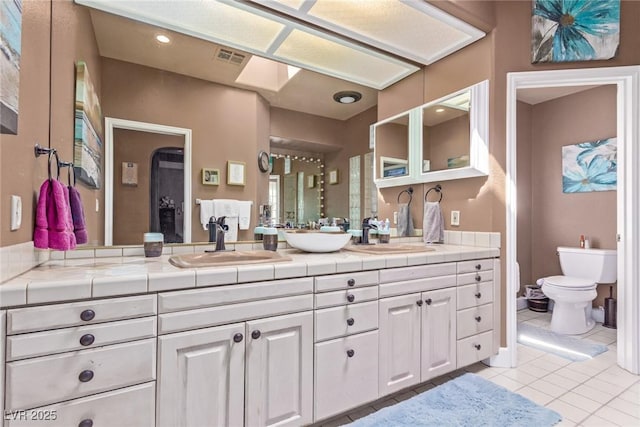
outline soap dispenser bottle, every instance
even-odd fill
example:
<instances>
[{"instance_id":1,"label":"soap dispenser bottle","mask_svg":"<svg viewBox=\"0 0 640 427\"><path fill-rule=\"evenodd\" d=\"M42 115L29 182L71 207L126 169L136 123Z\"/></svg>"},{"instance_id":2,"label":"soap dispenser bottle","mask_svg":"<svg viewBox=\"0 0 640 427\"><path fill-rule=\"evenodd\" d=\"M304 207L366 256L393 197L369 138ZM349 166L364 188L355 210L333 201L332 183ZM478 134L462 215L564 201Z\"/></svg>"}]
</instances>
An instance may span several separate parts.
<instances>
[{"instance_id":1,"label":"soap dispenser bottle","mask_svg":"<svg viewBox=\"0 0 640 427\"><path fill-rule=\"evenodd\" d=\"M580 248L584 249L585 247L585 237L584 235L580 235L579 246Z\"/></svg>"}]
</instances>

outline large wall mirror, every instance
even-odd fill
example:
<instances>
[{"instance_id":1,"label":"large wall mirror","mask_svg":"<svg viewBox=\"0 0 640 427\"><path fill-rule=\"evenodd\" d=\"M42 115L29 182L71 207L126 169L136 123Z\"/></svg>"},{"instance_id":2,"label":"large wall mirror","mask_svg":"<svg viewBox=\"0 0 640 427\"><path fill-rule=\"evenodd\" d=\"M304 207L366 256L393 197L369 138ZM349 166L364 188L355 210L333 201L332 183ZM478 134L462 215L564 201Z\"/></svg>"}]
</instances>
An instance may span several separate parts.
<instances>
[{"instance_id":1,"label":"large wall mirror","mask_svg":"<svg viewBox=\"0 0 640 427\"><path fill-rule=\"evenodd\" d=\"M376 165L375 182L378 187L389 187L417 183L440 181L488 175L488 81L484 81L393 117L372 125L371 130L371 144L374 149Z\"/></svg>"},{"instance_id":2,"label":"large wall mirror","mask_svg":"<svg viewBox=\"0 0 640 427\"><path fill-rule=\"evenodd\" d=\"M143 231L163 231L169 244L207 241L208 233L201 225L196 198L252 200L254 209L250 229L238 231L239 240L252 240L259 205L273 204L271 188L279 187L279 223L297 225L319 220L321 216L347 216L349 207L346 192L342 201L331 204L325 210L327 193L341 198L341 185L331 185L332 192L320 193L323 179L317 158L329 154L331 166L345 173L353 148L341 158L340 150L344 147L350 119L375 108L378 90L266 59L232 48L65 0L52 2L52 134L59 137L51 143L73 145L73 111L74 63L85 62L100 100L103 116L119 120L163 126L191 132L191 150L186 149L182 131L177 134L140 129L115 129L113 137L113 152L108 152L105 134L102 162L102 188L96 189L79 184L88 214L94 227L92 243L98 245L141 244ZM321 153L292 161L292 173L275 177L259 171L255 158L259 151L275 152L268 139L274 135L293 141L286 149ZM227 185L227 160L246 164L246 183L243 187ZM344 90L362 93L362 100L352 104L338 104L331 95ZM180 176L185 180L180 186L174 178L164 179L175 185L173 190L155 185L162 180L162 167L169 177ZM218 182L203 182L204 170L219 170ZM155 38L162 33L170 36L170 43L163 44ZM368 130L364 130L362 154L367 152ZM192 190L177 196L172 191L181 187ZM131 146L134 140L136 145L150 139L149 147ZM279 122L293 125L274 128L275 116ZM310 148L309 141L317 143L321 150ZM275 169L284 158L274 161Z\"/></svg>"}]
</instances>

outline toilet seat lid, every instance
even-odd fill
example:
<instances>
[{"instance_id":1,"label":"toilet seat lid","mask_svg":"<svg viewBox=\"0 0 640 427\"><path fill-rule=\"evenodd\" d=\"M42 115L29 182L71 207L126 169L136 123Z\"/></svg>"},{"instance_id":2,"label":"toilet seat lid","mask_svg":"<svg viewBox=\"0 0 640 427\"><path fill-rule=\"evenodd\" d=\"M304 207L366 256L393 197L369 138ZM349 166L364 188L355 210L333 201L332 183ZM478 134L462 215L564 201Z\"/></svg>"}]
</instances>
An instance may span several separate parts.
<instances>
[{"instance_id":1,"label":"toilet seat lid","mask_svg":"<svg viewBox=\"0 0 640 427\"><path fill-rule=\"evenodd\" d=\"M590 280L581 278L566 276L552 276L544 279L544 283L553 286L560 288L585 289L596 288L596 283Z\"/></svg>"}]
</instances>

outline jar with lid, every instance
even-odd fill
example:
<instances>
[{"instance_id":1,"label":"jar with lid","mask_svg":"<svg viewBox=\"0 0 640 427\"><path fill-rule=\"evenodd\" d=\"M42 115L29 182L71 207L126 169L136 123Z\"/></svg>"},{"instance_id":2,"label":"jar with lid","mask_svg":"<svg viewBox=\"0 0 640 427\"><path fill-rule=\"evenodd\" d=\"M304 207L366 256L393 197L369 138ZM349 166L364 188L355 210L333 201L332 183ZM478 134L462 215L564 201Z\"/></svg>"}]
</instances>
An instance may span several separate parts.
<instances>
[{"instance_id":1,"label":"jar with lid","mask_svg":"<svg viewBox=\"0 0 640 427\"><path fill-rule=\"evenodd\" d=\"M265 227L263 231L263 246L264 250L276 251L278 244L278 232L276 228L270 227Z\"/></svg>"},{"instance_id":2,"label":"jar with lid","mask_svg":"<svg viewBox=\"0 0 640 427\"><path fill-rule=\"evenodd\" d=\"M162 255L163 247L163 243L164 237L163 233L151 232L147 233L144 233L143 242L145 257L157 257Z\"/></svg>"}]
</instances>

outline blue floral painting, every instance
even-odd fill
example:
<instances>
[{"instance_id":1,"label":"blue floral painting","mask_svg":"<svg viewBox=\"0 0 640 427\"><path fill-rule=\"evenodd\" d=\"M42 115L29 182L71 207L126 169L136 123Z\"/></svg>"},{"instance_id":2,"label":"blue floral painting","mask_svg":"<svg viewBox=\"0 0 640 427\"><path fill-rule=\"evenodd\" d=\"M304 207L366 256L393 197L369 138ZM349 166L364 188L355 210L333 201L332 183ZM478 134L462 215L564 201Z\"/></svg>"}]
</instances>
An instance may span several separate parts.
<instances>
[{"instance_id":1,"label":"blue floral painting","mask_svg":"<svg viewBox=\"0 0 640 427\"><path fill-rule=\"evenodd\" d=\"M609 138L596 141L564 146L562 148L562 171L563 193L570 193L617 190L617 138Z\"/></svg>"},{"instance_id":2,"label":"blue floral painting","mask_svg":"<svg viewBox=\"0 0 640 427\"><path fill-rule=\"evenodd\" d=\"M620 0L532 0L532 62L565 62L609 59L615 56L618 48L619 42Z\"/></svg>"}]
</instances>

